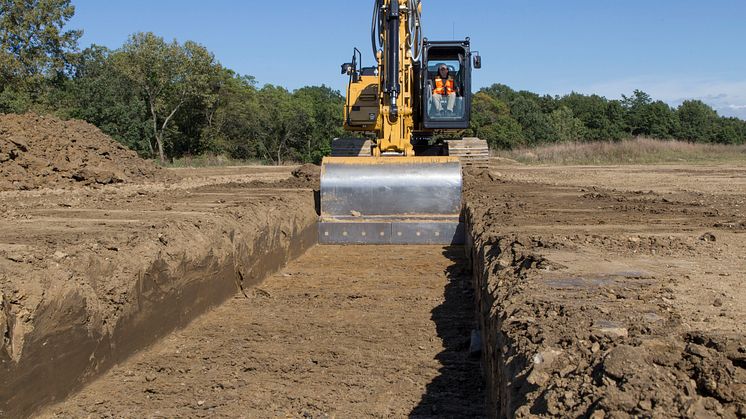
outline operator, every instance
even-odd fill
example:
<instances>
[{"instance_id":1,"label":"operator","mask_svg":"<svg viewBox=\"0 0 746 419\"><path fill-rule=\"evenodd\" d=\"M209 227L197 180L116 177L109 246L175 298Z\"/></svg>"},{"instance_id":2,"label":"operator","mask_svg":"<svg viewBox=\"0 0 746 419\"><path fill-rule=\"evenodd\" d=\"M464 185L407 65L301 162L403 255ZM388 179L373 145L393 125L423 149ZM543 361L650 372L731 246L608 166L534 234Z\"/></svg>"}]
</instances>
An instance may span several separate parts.
<instances>
[{"instance_id":1,"label":"operator","mask_svg":"<svg viewBox=\"0 0 746 419\"><path fill-rule=\"evenodd\" d=\"M435 109L439 112L443 111L441 101L443 96L447 96L447 111L451 113L454 111L455 101L456 103L457 88L454 79L450 76L448 67L444 64L440 64L438 68L438 74L436 75L433 93L433 98Z\"/></svg>"}]
</instances>

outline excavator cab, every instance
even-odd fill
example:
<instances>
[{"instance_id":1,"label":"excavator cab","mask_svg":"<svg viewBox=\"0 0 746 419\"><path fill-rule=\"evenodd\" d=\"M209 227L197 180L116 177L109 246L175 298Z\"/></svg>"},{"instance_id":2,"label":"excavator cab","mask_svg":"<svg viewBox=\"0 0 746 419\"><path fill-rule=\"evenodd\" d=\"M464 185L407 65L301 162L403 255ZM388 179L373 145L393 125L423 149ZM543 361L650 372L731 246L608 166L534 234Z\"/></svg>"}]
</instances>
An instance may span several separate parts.
<instances>
[{"instance_id":1,"label":"excavator cab","mask_svg":"<svg viewBox=\"0 0 746 419\"><path fill-rule=\"evenodd\" d=\"M423 40L423 57L418 74L420 91L418 111L421 117L417 119L421 122L419 129L424 130L442 129L449 130L457 130L469 128L471 109L471 75L473 59L476 68L481 67L481 60L477 53L472 53L470 49L470 42L468 38L462 41L433 41ZM439 69L443 64L449 69L449 78L453 79L455 85L456 93L452 111L449 110L449 97L440 95L434 96L433 93L436 87L436 79Z\"/></svg>"}]
</instances>

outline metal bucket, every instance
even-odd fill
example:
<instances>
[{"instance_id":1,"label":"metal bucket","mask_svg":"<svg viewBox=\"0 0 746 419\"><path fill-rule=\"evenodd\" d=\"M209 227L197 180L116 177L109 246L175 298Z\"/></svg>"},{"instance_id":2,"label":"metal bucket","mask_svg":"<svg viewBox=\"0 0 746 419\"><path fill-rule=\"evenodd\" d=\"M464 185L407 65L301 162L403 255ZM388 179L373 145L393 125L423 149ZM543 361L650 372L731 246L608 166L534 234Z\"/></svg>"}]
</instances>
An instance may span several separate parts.
<instances>
[{"instance_id":1,"label":"metal bucket","mask_svg":"<svg viewBox=\"0 0 746 419\"><path fill-rule=\"evenodd\" d=\"M319 242L323 244L462 244L464 240L464 228L460 221L462 182L461 163L456 157L326 157L322 163L320 196L321 202L321 218L319 224Z\"/></svg>"}]
</instances>

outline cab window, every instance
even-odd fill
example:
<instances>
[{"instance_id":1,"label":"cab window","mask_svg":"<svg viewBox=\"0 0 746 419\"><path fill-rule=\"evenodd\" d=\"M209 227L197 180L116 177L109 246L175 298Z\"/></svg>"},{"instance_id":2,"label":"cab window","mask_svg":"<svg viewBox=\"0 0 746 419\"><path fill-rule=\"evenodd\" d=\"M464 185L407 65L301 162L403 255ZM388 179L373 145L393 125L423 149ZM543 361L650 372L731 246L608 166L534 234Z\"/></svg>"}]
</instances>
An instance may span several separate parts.
<instances>
[{"instance_id":1,"label":"cab window","mask_svg":"<svg viewBox=\"0 0 746 419\"><path fill-rule=\"evenodd\" d=\"M427 64L426 99L426 111L430 120L437 121L444 121L460 119L464 118L463 77L462 66L458 60L442 60L432 59ZM446 88L443 88L444 82L438 83L439 73L439 68L444 65L448 70L448 79L453 81L444 83L450 85ZM453 89L455 94L451 95L446 94Z\"/></svg>"}]
</instances>

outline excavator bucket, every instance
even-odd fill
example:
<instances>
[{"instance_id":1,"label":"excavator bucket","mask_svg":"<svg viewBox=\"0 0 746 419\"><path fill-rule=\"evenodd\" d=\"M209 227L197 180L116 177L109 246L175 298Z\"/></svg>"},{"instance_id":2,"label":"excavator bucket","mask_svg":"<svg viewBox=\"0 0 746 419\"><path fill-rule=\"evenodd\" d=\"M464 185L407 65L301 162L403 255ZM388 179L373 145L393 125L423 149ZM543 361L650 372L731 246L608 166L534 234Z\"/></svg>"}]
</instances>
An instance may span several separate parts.
<instances>
[{"instance_id":1,"label":"excavator bucket","mask_svg":"<svg viewBox=\"0 0 746 419\"><path fill-rule=\"evenodd\" d=\"M462 183L461 163L457 157L328 157L323 160L321 173L319 243L327 244L464 244L464 226L460 220Z\"/></svg>"}]
</instances>

